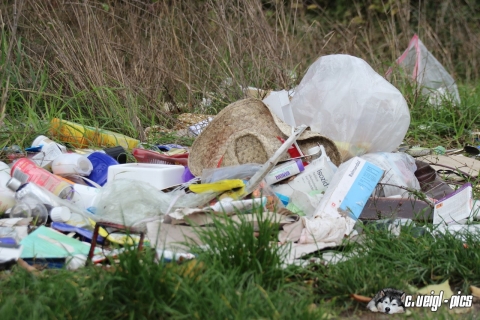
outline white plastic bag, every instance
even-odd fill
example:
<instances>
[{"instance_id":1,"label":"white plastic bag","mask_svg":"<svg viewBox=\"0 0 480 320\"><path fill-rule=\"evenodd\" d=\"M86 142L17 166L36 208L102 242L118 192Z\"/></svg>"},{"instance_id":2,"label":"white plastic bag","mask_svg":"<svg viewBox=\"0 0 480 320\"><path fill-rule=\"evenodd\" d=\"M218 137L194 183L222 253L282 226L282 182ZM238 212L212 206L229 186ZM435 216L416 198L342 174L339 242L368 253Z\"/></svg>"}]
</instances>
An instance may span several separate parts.
<instances>
[{"instance_id":1,"label":"white plastic bag","mask_svg":"<svg viewBox=\"0 0 480 320\"><path fill-rule=\"evenodd\" d=\"M451 98L452 102L460 103L460 99L457 86L455 81L442 65L427 49L415 33L409 43L408 47L401 56L397 59L397 63L403 68L408 75L422 87L422 94L429 96L429 102L435 105L439 106L443 99L447 99ZM392 69L388 69L387 75L391 74Z\"/></svg>"},{"instance_id":2,"label":"white plastic bag","mask_svg":"<svg viewBox=\"0 0 480 320\"><path fill-rule=\"evenodd\" d=\"M161 192L151 185L147 183L128 179L119 179L113 181L101 189L94 201L93 209L95 218L99 221L121 224L127 226L132 226L143 220L148 218L159 217L163 215L161 208L167 206L169 199L165 199Z\"/></svg>"},{"instance_id":3,"label":"white plastic bag","mask_svg":"<svg viewBox=\"0 0 480 320\"><path fill-rule=\"evenodd\" d=\"M385 171L384 176L380 182L393 185L405 187L416 190L420 190L420 184L414 173L417 169L414 158L407 154L403 153L370 153L360 157L376 165ZM379 194L377 189L376 196L381 196L388 197L398 195L404 197L408 197L408 192L404 189L393 186L388 186L384 185L381 189L383 189L383 194Z\"/></svg>"},{"instance_id":4,"label":"white plastic bag","mask_svg":"<svg viewBox=\"0 0 480 320\"><path fill-rule=\"evenodd\" d=\"M377 73L362 59L347 55L328 55L320 58L312 64L297 88L290 104L297 125L304 124L310 126L312 130L328 137L335 141L344 161L356 156L372 152L390 152L395 150L401 143L408 129L410 122L410 116L407 104L399 90Z\"/></svg>"},{"instance_id":5,"label":"white plastic bag","mask_svg":"<svg viewBox=\"0 0 480 320\"><path fill-rule=\"evenodd\" d=\"M90 210L95 213L93 216L96 221L103 221L140 228L144 228L149 220L156 219L162 219L164 215L179 208L193 208L205 205L219 194L211 192L198 194L192 193L187 193L183 190L178 190L167 193L162 192L148 183L134 180L124 179L118 179L113 181L101 189L94 201L93 206Z\"/></svg>"}]
</instances>

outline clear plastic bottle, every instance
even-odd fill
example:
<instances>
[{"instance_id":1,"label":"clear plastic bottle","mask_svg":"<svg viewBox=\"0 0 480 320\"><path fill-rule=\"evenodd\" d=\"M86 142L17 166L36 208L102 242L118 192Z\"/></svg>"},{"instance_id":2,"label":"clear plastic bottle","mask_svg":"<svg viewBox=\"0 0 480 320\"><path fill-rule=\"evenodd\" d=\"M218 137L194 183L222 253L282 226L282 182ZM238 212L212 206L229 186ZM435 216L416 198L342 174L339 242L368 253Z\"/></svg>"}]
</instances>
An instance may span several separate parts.
<instances>
[{"instance_id":1,"label":"clear plastic bottle","mask_svg":"<svg viewBox=\"0 0 480 320\"><path fill-rule=\"evenodd\" d=\"M85 210L76 206L72 203L53 194L44 188L33 183L28 183L22 184L19 180L12 178L7 182L7 187L16 192L15 197L18 203L42 203L46 210L48 219L48 213L52 208L61 207L67 207L71 214L71 220L68 221L78 226L85 226L89 225L88 218L92 218L91 214ZM22 209L20 206L18 210Z\"/></svg>"},{"instance_id":2,"label":"clear plastic bottle","mask_svg":"<svg viewBox=\"0 0 480 320\"><path fill-rule=\"evenodd\" d=\"M7 183L7 187L11 190L15 192L16 203L13 207L10 212L10 218L32 218L32 225L37 226L43 225L47 223L48 217L48 211L43 200L34 193L30 192L29 188L31 184L27 184L21 185L21 183L18 179L11 178Z\"/></svg>"}]
</instances>

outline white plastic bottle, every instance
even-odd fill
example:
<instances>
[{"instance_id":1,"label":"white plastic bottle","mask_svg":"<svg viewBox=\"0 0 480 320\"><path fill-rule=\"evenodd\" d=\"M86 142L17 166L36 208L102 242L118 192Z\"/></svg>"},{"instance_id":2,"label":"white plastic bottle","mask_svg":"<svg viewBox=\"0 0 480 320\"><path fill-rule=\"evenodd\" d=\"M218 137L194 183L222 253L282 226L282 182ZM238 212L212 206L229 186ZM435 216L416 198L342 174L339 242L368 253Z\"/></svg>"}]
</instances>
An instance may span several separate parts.
<instances>
[{"instance_id":1,"label":"white plastic bottle","mask_svg":"<svg viewBox=\"0 0 480 320\"><path fill-rule=\"evenodd\" d=\"M55 158L51 164L53 173L57 175L64 176L70 176L74 175L87 176L92 172L93 166L90 160L85 156L79 154L73 153L65 153Z\"/></svg>"},{"instance_id":2,"label":"white plastic bottle","mask_svg":"<svg viewBox=\"0 0 480 320\"><path fill-rule=\"evenodd\" d=\"M7 182L11 179L10 172L10 168L5 162L0 162L0 215L6 211L14 206L16 202L15 197L15 193L6 186Z\"/></svg>"}]
</instances>

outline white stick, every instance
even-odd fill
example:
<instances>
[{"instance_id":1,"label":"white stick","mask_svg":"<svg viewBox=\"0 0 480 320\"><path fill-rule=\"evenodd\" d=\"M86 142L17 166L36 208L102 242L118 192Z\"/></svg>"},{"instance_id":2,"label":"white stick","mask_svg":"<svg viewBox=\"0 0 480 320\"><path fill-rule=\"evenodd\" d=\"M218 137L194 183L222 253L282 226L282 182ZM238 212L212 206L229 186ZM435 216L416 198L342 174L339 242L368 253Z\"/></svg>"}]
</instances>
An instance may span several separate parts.
<instances>
[{"instance_id":1,"label":"white stick","mask_svg":"<svg viewBox=\"0 0 480 320\"><path fill-rule=\"evenodd\" d=\"M255 173L249 181L245 189L245 196L253 192L258 185L273 168L277 163L282 156L283 156L296 140L305 130L308 126L302 125L298 127L297 126L296 130L282 145L262 167L260 170Z\"/></svg>"}]
</instances>

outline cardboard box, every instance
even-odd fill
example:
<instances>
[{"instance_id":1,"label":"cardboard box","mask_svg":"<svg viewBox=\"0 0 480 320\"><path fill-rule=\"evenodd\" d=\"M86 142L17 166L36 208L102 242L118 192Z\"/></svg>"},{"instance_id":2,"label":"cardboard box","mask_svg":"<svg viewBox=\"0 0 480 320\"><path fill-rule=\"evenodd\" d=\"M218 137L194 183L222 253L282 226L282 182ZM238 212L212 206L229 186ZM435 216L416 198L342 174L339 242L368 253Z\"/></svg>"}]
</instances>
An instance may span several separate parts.
<instances>
[{"instance_id":1,"label":"cardboard box","mask_svg":"<svg viewBox=\"0 0 480 320\"><path fill-rule=\"evenodd\" d=\"M372 193L384 174L383 170L373 164L358 157L354 157L349 162L348 167L339 169L334 176L328 189L320 203L315 215L322 214L337 216L341 213L347 213L352 219L357 220Z\"/></svg>"}]
</instances>

